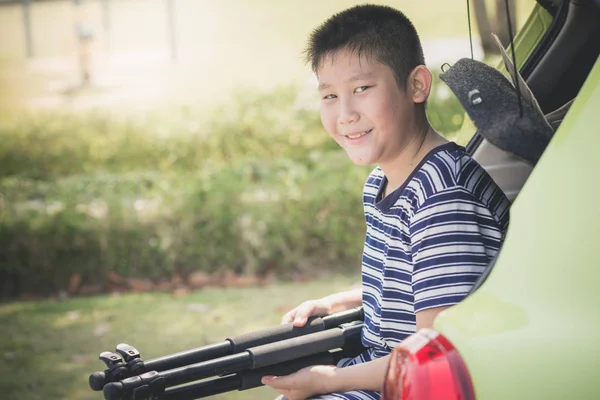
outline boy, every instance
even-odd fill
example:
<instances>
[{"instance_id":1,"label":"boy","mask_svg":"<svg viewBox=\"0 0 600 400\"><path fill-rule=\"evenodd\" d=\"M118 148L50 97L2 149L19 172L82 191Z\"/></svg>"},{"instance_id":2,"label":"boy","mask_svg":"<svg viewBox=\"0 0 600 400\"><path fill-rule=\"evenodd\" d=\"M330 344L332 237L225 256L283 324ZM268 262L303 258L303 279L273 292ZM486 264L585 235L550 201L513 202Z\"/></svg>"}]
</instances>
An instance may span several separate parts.
<instances>
[{"instance_id":1,"label":"boy","mask_svg":"<svg viewBox=\"0 0 600 400\"><path fill-rule=\"evenodd\" d=\"M362 263L362 288L303 303L285 315L283 321L302 326L310 315L320 316L363 305L365 317L362 339L367 351L354 359L342 361L339 366L313 366L288 376L263 378L263 383L274 388L290 400L304 399L317 394L326 394L318 399L379 399L391 351L405 338L420 328L430 327L439 312L461 301L499 249L508 225L509 201L484 170L457 145L446 140L432 129L425 114L425 104L431 88L431 74L424 65L424 57L417 33L409 20L399 11L383 6L365 5L351 8L330 18L311 35L307 55L318 78L321 101L321 119L326 130L357 165L377 164L365 183L363 197L367 228Z\"/></svg>"}]
</instances>

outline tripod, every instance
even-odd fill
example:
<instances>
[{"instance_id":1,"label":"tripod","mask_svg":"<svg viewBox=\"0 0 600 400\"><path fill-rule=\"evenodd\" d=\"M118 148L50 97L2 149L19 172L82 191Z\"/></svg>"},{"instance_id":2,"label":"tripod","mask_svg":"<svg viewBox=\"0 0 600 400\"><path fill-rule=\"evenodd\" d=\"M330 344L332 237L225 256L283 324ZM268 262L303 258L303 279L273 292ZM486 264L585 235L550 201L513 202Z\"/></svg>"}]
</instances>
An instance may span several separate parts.
<instances>
[{"instance_id":1,"label":"tripod","mask_svg":"<svg viewBox=\"0 0 600 400\"><path fill-rule=\"evenodd\" d=\"M137 348L124 343L117 345L116 352L102 352L99 357L109 368L90 374L89 383L92 390L103 391L106 400L193 400L235 390L245 390L261 386L261 377L267 375L286 375L308 366L337 364L341 359L356 356L364 350L361 344L362 321L364 317L362 307L323 317L313 317L302 327L295 327L289 323L225 339L221 342L165 356L147 361L143 361Z\"/></svg>"}]
</instances>

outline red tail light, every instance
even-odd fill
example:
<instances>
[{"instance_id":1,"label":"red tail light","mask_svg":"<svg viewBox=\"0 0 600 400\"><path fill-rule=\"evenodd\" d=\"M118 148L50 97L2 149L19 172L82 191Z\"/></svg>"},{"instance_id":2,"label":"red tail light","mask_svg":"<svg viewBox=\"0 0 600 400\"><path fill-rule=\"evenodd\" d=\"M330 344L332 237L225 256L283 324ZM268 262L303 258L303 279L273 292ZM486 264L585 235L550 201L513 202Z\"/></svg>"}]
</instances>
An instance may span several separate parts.
<instances>
[{"instance_id":1,"label":"red tail light","mask_svg":"<svg viewBox=\"0 0 600 400\"><path fill-rule=\"evenodd\" d=\"M431 329L422 329L406 339L393 351L387 373L384 388L383 400L474 400L475 396L471 380L465 364L457 351L445 337Z\"/></svg>"}]
</instances>

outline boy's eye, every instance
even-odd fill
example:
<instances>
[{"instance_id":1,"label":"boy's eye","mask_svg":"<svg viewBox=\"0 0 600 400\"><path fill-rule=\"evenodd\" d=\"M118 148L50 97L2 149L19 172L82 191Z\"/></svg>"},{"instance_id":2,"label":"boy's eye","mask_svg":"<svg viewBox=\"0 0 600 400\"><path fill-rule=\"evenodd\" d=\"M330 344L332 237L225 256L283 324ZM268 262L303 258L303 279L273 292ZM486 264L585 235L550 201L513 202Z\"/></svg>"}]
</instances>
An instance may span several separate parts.
<instances>
[{"instance_id":1,"label":"boy's eye","mask_svg":"<svg viewBox=\"0 0 600 400\"><path fill-rule=\"evenodd\" d=\"M361 86L355 89L355 93L358 93L363 92L369 88L371 86Z\"/></svg>"},{"instance_id":2,"label":"boy's eye","mask_svg":"<svg viewBox=\"0 0 600 400\"><path fill-rule=\"evenodd\" d=\"M337 97L336 95L332 94L327 94L329 95L326 95L322 98L325 99L333 99Z\"/></svg>"}]
</instances>

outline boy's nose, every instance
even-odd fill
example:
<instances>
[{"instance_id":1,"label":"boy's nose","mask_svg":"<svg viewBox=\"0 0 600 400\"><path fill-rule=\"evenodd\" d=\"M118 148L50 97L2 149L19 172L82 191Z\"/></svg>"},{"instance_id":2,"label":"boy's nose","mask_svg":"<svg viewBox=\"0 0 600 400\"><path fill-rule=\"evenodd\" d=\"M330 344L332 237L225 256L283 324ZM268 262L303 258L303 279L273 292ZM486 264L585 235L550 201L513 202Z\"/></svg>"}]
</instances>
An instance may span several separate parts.
<instances>
[{"instance_id":1,"label":"boy's nose","mask_svg":"<svg viewBox=\"0 0 600 400\"><path fill-rule=\"evenodd\" d=\"M338 116L338 124L342 125L346 125L352 123L357 122L359 118L358 112L349 104L341 105Z\"/></svg>"}]
</instances>

